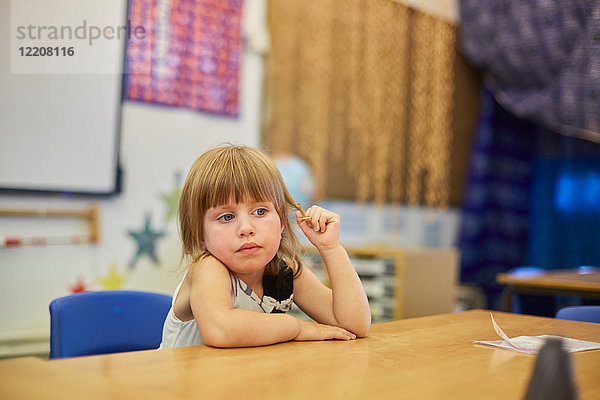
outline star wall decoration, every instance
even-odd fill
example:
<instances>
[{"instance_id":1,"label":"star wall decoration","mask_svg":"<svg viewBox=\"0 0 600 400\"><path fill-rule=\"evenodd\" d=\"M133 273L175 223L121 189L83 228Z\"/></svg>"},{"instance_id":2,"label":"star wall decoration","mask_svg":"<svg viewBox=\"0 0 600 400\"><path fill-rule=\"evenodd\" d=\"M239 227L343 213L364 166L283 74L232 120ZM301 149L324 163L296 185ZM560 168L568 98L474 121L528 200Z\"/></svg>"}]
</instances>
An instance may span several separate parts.
<instances>
[{"instance_id":1,"label":"star wall decoration","mask_svg":"<svg viewBox=\"0 0 600 400\"><path fill-rule=\"evenodd\" d=\"M89 291L89 290L83 278L82 277L78 277L76 282L74 284L70 285L69 289L71 294L79 293Z\"/></svg>"},{"instance_id":2,"label":"star wall decoration","mask_svg":"<svg viewBox=\"0 0 600 400\"><path fill-rule=\"evenodd\" d=\"M155 252L155 242L166 235L164 231L156 231L151 228L151 216L148 214L145 219L144 229L137 231L130 230L128 234L136 240L138 248L136 253L129 265L130 269L134 268L139 258L145 254L152 259L155 265L160 264Z\"/></svg>"},{"instance_id":3,"label":"star wall decoration","mask_svg":"<svg viewBox=\"0 0 600 400\"><path fill-rule=\"evenodd\" d=\"M110 263L108 274L104 276L99 277L98 280L103 288L107 290L117 290L122 288L124 283L126 279L126 275L119 273L116 263Z\"/></svg>"},{"instance_id":4,"label":"star wall decoration","mask_svg":"<svg viewBox=\"0 0 600 400\"><path fill-rule=\"evenodd\" d=\"M175 186L170 192L166 193L161 193L160 197L164 202L167 208L165 216L165 222L169 221L177 215L180 197L181 195L181 172L175 172Z\"/></svg>"},{"instance_id":5,"label":"star wall decoration","mask_svg":"<svg viewBox=\"0 0 600 400\"><path fill-rule=\"evenodd\" d=\"M167 208L165 216L165 222L169 221L176 216L178 211L179 201L181 193L181 188L174 188L170 193L161 193L161 198L164 202Z\"/></svg>"}]
</instances>

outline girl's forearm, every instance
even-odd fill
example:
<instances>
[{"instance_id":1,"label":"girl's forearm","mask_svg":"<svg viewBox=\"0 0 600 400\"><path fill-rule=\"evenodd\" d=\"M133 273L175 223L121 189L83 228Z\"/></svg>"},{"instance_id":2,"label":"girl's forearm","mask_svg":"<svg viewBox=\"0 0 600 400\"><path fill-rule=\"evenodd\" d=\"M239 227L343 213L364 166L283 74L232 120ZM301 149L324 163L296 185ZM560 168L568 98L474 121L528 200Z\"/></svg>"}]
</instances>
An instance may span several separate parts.
<instances>
[{"instance_id":1,"label":"girl's forearm","mask_svg":"<svg viewBox=\"0 0 600 400\"><path fill-rule=\"evenodd\" d=\"M300 321L296 318L286 314L269 314L239 309L233 309L226 312L210 325L210 329L201 329L201 334L206 345L217 347L247 347L267 345L292 340L297 336L301 329Z\"/></svg>"},{"instance_id":2,"label":"girl's forearm","mask_svg":"<svg viewBox=\"0 0 600 400\"><path fill-rule=\"evenodd\" d=\"M328 271L332 292L332 306L335 319L340 326L352 332L361 337L366 335L370 326L371 320L371 313L366 294L362 284L355 270L345 249L340 245L332 247L319 249L320 254Z\"/></svg>"}]
</instances>

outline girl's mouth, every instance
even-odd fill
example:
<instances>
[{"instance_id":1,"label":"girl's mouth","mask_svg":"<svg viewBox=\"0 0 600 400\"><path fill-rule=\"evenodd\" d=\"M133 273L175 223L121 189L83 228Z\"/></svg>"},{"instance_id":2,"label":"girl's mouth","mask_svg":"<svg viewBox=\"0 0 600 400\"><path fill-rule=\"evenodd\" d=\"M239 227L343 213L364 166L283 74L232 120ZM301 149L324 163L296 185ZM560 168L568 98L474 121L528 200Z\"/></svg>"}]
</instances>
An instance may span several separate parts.
<instances>
[{"instance_id":1,"label":"girl's mouth","mask_svg":"<svg viewBox=\"0 0 600 400\"><path fill-rule=\"evenodd\" d=\"M247 243L243 245L238 249L238 253L245 254L252 254L256 252L260 249L260 246L255 243L251 242Z\"/></svg>"}]
</instances>

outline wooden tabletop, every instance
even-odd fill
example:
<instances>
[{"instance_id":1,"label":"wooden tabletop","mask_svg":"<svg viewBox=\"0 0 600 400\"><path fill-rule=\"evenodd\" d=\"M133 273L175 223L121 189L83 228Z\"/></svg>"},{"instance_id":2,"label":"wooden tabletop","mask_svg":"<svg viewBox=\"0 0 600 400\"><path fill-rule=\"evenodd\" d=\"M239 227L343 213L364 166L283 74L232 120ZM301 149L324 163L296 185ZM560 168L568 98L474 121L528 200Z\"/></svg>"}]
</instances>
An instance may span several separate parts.
<instances>
[{"instance_id":1,"label":"wooden tabletop","mask_svg":"<svg viewBox=\"0 0 600 400\"><path fill-rule=\"evenodd\" d=\"M219 349L202 346L85 357L47 361L30 357L0 361L0 398L22 399L106 399L245 398L328 399L332 398L459 399L523 399L536 356L474 344L474 340L498 340L492 327L488 311L475 310L465 312L402 320L373 325L367 338L352 341L292 342L257 348ZM600 326L596 324L494 312L495 319L509 337L549 334L600 342ZM600 350L571 354L580 399L600 399Z\"/></svg>"},{"instance_id":2,"label":"wooden tabletop","mask_svg":"<svg viewBox=\"0 0 600 400\"><path fill-rule=\"evenodd\" d=\"M518 275L506 273L497 274L497 282L502 284L526 287L572 291L596 292L600 293L600 269L583 270L577 269L566 269L562 270L550 270L541 274L523 275Z\"/></svg>"}]
</instances>

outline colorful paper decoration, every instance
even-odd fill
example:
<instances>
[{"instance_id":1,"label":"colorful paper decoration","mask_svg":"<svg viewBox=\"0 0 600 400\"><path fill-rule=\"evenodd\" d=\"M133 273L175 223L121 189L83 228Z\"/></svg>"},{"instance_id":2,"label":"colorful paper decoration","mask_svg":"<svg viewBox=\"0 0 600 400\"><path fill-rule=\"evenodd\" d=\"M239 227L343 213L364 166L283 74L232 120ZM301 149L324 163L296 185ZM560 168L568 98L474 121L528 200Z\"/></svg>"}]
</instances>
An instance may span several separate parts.
<instances>
[{"instance_id":1,"label":"colorful paper decoration","mask_svg":"<svg viewBox=\"0 0 600 400\"><path fill-rule=\"evenodd\" d=\"M76 282L74 284L70 285L69 289L72 294L84 292L89 291L89 289L87 285L82 277L78 277Z\"/></svg>"},{"instance_id":2,"label":"colorful paper decoration","mask_svg":"<svg viewBox=\"0 0 600 400\"><path fill-rule=\"evenodd\" d=\"M155 252L155 244L156 240L165 236L165 232L153 230L151 226L151 217L148 213L145 218L144 228L139 231L129 231L129 235L136 240L138 248L133 260L129 263L129 268L134 268L140 256L146 254L151 258L155 265L160 264Z\"/></svg>"},{"instance_id":3,"label":"colorful paper decoration","mask_svg":"<svg viewBox=\"0 0 600 400\"><path fill-rule=\"evenodd\" d=\"M170 192L166 193L161 193L160 197L164 202L167 208L165 216L165 222L169 221L177 215L181 193L181 183L180 185L181 177L181 173L177 172L175 175L175 186Z\"/></svg>"},{"instance_id":4,"label":"colorful paper decoration","mask_svg":"<svg viewBox=\"0 0 600 400\"><path fill-rule=\"evenodd\" d=\"M116 263L110 263L109 270L107 275L99 277L98 281L99 281L103 288L107 290L114 290L121 289L126 279L126 275L119 273Z\"/></svg>"},{"instance_id":5,"label":"colorful paper decoration","mask_svg":"<svg viewBox=\"0 0 600 400\"><path fill-rule=\"evenodd\" d=\"M241 47L241 22L242 0L217 1L205 0L131 0L128 19L131 29L127 44L125 94L127 99L131 100L186 108L231 116L239 116L238 90Z\"/></svg>"}]
</instances>

